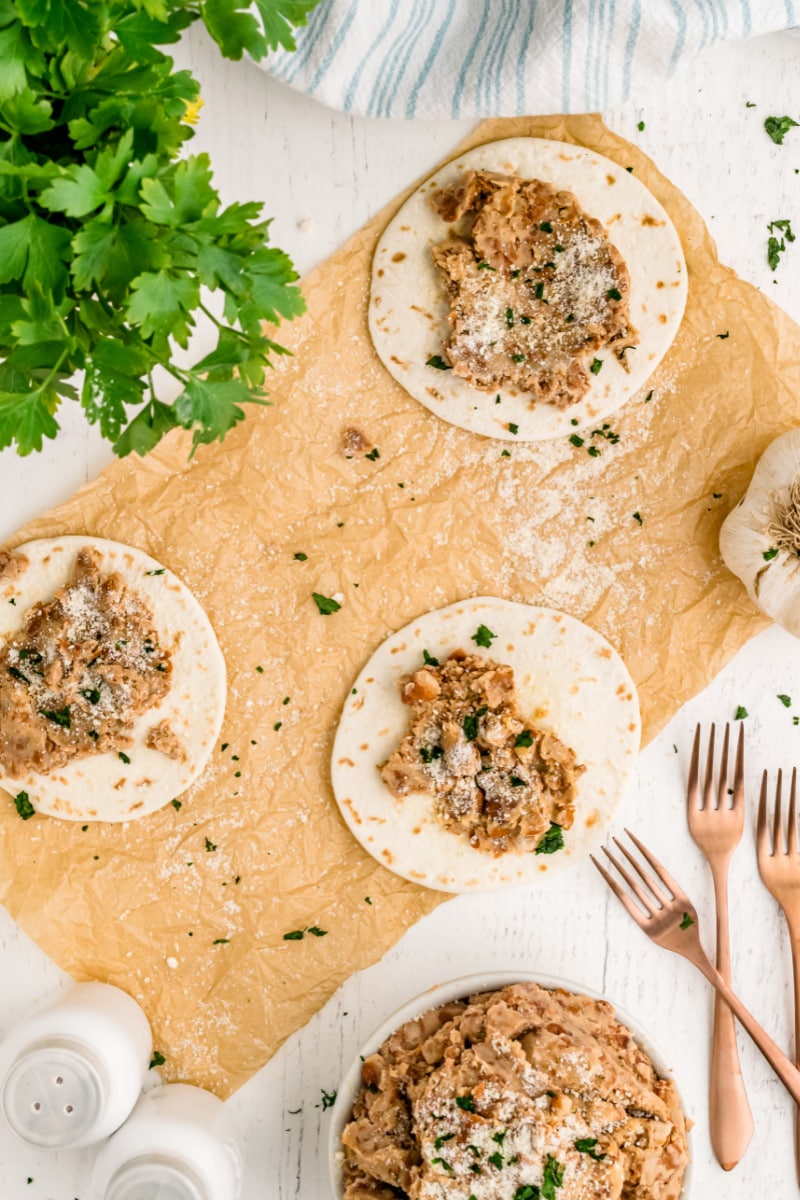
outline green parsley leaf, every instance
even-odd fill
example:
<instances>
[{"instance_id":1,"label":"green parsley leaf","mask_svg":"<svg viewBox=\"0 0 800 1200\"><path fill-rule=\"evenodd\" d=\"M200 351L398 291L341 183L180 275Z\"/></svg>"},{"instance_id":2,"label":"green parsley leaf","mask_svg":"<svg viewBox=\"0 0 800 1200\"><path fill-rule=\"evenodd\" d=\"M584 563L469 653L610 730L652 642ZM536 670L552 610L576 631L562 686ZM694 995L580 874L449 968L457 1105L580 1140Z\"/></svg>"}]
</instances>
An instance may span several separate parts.
<instances>
[{"instance_id":1,"label":"green parsley leaf","mask_svg":"<svg viewBox=\"0 0 800 1200\"><path fill-rule=\"evenodd\" d=\"M230 944L230 939L226 938L218 938L213 940L212 945Z\"/></svg>"},{"instance_id":2,"label":"green parsley leaf","mask_svg":"<svg viewBox=\"0 0 800 1200\"><path fill-rule=\"evenodd\" d=\"M295 552L293 556L295 560L303 562L308 560L308 555L302 552Z\"/></svg>"},{"instance_id":3,"label":"green parsley leaf","mask_svg":"<svg viewBox=\"0 0 800 1200\"><path fill-rule=\"evenodd\" d=\"M775 558L778 555L779 551L777 548L771 548L762 554L763 559L768 562Z\"/></svg>"},{"instance_id":4,"label":"green parsley leaf","mask_svg":"<svg viewBox=\"0 0 800 1200\"><path fill-rule=\"evenodd\" d=\"M768 116L764 122L764 127L767 133L774 143L782 146L784 138L791 128L797 126L798 122L788 116L777 117L773 116Z\"/></svg>"},{"instance_id":5,"label":"green parsley leaf","mask_svg":"<svg viewBox=\"0 0 800 1200\"><path fill-rule=\"evenodd\" d=\"M440 370L448 370L452 369L452 365L444 360L440 355L435 355L425 361L427 366Z\"/></svg>"},{"instance_id":6,"label":"green parsley leaf","mask_svg":"<svg viewBox=\"0 0 800 1200\"><path fill-rule=\"evenodd\" d=\"M641 119L637 124L637 128L639 132L644 131L645 127L645 122Z\"/></svg>"},{"instance_id":7,"label":"green parsley leaf","mask_svg":"<svg viewBox=\"0 0 800 1200\"><path fill-rule=\"evenodd\" d=\"M545 1164L541 1189L541 1196L542 1200L556 1200L555 1193L555 1189L563 1187L564 1167L552 1156L548 1154Z\"/></svg>"},{"instance_id":8,"label":"green parsley leaf","mask_svg":"<svg viewBox=\"0 0 800 1200\"><path fill-rule=\"evenodd\" d=\"M439 660L433 656L428 653L427 649L423 649L423 660L426 665L434 666L439 666Z\"/></svg>"},{"instance_id":9,"label":"green parsley leaf","mask_svg":"<svg viewBox=\"0 0 800 1200\"><path fill-rule=\"evenodd\" d=\"M217 845L214 843L206 836L204 840L205 844L205 852L212 852L217 850Z\"/></svg>"},{"instance_id":10,"label":"green parsley leaf","mask_svg":"<svg viewBox=\"0 0 800 1200\"><path fill-rule=\"evenodd\" d=\"M69 705L65 707L58 711L48 710L38 710L40 715L51 721L58 726L71 729L71 717Z\"/></svg>"},{"instance_id":11,"label":"green parsley leaf","mask_svg":"<svg viewBox=\"0 0 800 1200\"><path fill-rule=\"evenodd\" d=\"M792 701L790 696L783 694L778 694L777 699L787 708L791 707Z\"/></svg>"},{"instance_id":12,"label":"green parsley leaf","mask_svg":"<svg viewBox=\"0 0 800 1200\"><path fill-rule=\"evenodd\" d=\"M632 518L641 526L643 525L643 519L638 511L637 511L632 514Z\"/></svg>"},{"instance_id":13,"label":"green parsley leaf","mask_svg":"<svg viewBox=\"0 0 800 1200\"><path fill-rule=\"evenodd\" d=\"M380 457L380 453L378 448L374 447L371 451L364 456L367 460L372 461L377 461Z\"/></svg>"},{"instance_id":14,"label":"green parsley leaf","mask_svg":"<svg viewBox=\"0 0 800 1200\"><path fill-rule=\"evenodd\" d=\"M518 425L514 423L508 423L507 427L510 433L514 435L518 434Z\"/></svg>"},{"instance_id":15,"label":"green parsley leaf","mask_svg":"<svg viewBox=\"0 0 800 1200\"><path fill-rule=\"evenodd\" d=\"M467 741L471 742L476 739L478 732L480 718L485 715L488 710L487 706L482 706L473 714L468 715L463 719L462 727Z\"/></svg>"},{"instance_id":16,"label":"green parsley leaf","mask_svg":"<svg viewBox=\"0 0 800 1200\"><path fill-rule=\"evenodd\" d=\"M307 932L313 936L319 938L327 936L328 931L324 930L317 926L313 925L314 926L308 927Z\"/></svg>"},{"instance_id":17,"label":"green parsley leaf","mask_svg":"<svg viewBox=\"0 0 800 1200\"><path fill-rule=\"evenodd\" d=\"M175 810L178 811L182 808L182 802L177 799L171 799L171 803Z\"/></svg>"},{"instance_id":18,"label":"green parsley leaf","mask_svg":"<svg viewBox=\"0 0 800 1200\"><path fill-rule=\"evenodd\" d=\"M99 701L101 697L101 693L99 689L83 689L80 694L92 705L96 705Z\"/></svg>"},{"instance_id":19,"label":"green parsley leaf","mask_svg":"<svg viewBox=\"0 0 800 1200\"><path fill-rule=\"evenodd\" d=\"M620 292L617 288L610 288L606 293L606 297L613 300L618 301L622 300L622 296Z\"/></svg>"},{"instance_id":20,"label":"green parsley leaf","mask_svg":"<svg viewBox=\"0 0 800 1200\"><path fill-rule=\"evenodd\" d=\"M601 370L603 365L603 361L596 358L594 358L590 366L590 370L592 374L597 375Z\"/></svg>"},{"instance_id":21,"label":"green parsley leaf","mask_svg":"<svg viewBox=\"0 0 800 1200\"><path fill-rule=\"evenodd\" d=\"M742 706L738 706L736 710L734 720L740 720L748 717L749 714L746 708Z\"/></svg>"},{"instance_id":22,"label":"green parsley leaf","mask_svg":"<svg viewBox=\"0 0 800 1200\"><path fill-rule=\"evenodd\" d=\"M539 227L542 232L551 233L553 230L552 225L549 221L541 222Z\"/></svg>"},{"instance_id":23,"label":"green parsley leaf","mask_svg":"<svg viewBox=\"0 0 800 1200\"><path fill-rule=\"evenodd\" d=\"M475 634L471 635L471 638L478 646L489 649L493 640L499 635L494 634L485 624L480 624Z\"/></svg>"},{"instance_id":24,"label":"green parsley leaf","mask_svg":"<svg viewBox=\"0 0 800 1200\"><path fill-rule=\"evenodd\" d=\"M14 666L10 666L8 669L8 674L17 681L29 684L30 681L21 670Z\"/></svg>"},{"instance_id":25,"label":"green parsley leaf","mask_svg":"<svg viewBox=\"0 0 800 1200\"><path fill-rule=\"evenodd\" d=\"M516 738L514 743L515 747L527 748L533 746L533 735L531 731L526 729L519 733Z\"/></svg>"},{"instance_id":26,"label":"green parsley leaf","mask_svg":"<svg viewBox=\"0 0 800 1200\"><path fill-rule=\"evenodd\" d=\"M434 1144L434 1149L439 1149L447 1142L453 1139L455 1135L452 1132L447 1134L436 1137Z\"/></svg>"},{"instance_id":27,"label":"green parsley leaf","mask_svg":"<svg viewBox=\"0 0 800 1200\"><path fill-rule=\"evenodd\" d=\"M35 810L26 791L22 791L14 797L14 803L18 814L23 820L27 820L35 815Z\"/></svg>"},{"instance_id":28,"label":"green parsley leaf","mask_svg":"<svg viewBox=\"0 0 800 1200\"><path fill-rule=\"evenodd\" d=\"M682 930L686 930L691 926L695 924L694 920L688 913L684 912L682 920L679 927Z\"/></svg>"},{"instance_id":29,"label":"green parsley leaf","mask_svg":"<svg viewBox=\"0 0 800 1200\"><path fill-rule=\"evenodd\" d=\"M302 940L305 935L305 931L301 929L288 932L283 935L283 940Z\"/></svg>"},{"instance_id":30,"label":"green parsley leaf","mask_svg":"<svg viewBox=\"0 0 800 1200\"><path fill-rule=\"evenodd\" d=\"M551 854L559 851L564 848L564 844L562 828L559 824L552 822L549 829L540 840L535 849L535 854Z\"/></svg>"},{"instance_id":31,"label":"green parsley leaf","mask_svg":"<svg viewBox=\"0 0 800 1200\"><path fill-rule=\"evenodd\" d=\"M508 328L513 328L514 324L514 316L513 311L510 307L506 309L505 314L506 324Z\"/></svg>"},{"instance_id":32,"label":"green parsley leaf","mask_svg":"<svg viewBox=\"0 0 800 1200\"><path fill-rule=\"evenodd\" d=\"M452 1175L455 1172L449 1162L440 1157L435 1157L430 1160L432 1165L441 1165L447 1173Z\"/></svg>"},{"instance_id":33,"label":"green parsley leaf","mask_svg":"<svg viewBox=\"0 0 800 1200\"><path fill-rule=\"evenodd\" d=\"M473 1113L476 1111L475 1102L471 1095L464 1095L455 1097L455 1102L458 1107L464 1111Z\"/></svg>"},{"instance_id":34,"label":"green parsley leaf","mask_svg":"<svg viewBox=\"0 0 800 1200\"><path fill-rule=\"evenodd\" d=\"M598 1142L598 1138L585 1138L581 1139L577 1139L574 1144L576 1149L580 1152L588 1155L593 1159L597 1161L601 1161L605 1159L606 1155L601 1153L597 1153L596 1149Z\"/></svg>"},{"instance_id":35,"label":"green parsley leaf","mask_svg":"<svg viewBox=\"0 0 800 1200\"><path fill-rule=\"evenodd\" d=\"M729 330L723 333L719 333L715 335L719 340L724 340L728 339L730 335Z\"/></svg>"},{"instance_id":36,"label":"green parsley leaf","mask_svg":"<svg viewBox=\"0 0 800 1200\"><path fill-rule=\"evenodd\" d=\"M153 1056L149 1064L149 1069L165 1065L166 1059L162 1052L155 1050Z\"/></svg>"},{"instance_id":37,"label":"green parsley leaf","mask_svg":"<svg viewBox=\"0 0 800 1200\"><path fill-rule=\"evenodd\" d=\"M160 576L165 574L166 568L159 568L161 569L156 569L145 572L146 576Z\"/></svg>"},{"instance_id":38,"label":"green parsley leaf","mask_svg":"<svg viewBox=\"0 0 800 1200\"><path fill-rule=\"evenodd\" d=\"M477 270L487 270L496 271L496 268L484 260L482 260L477 263Z\"/></svg>"},{"instance_id":39,"label":"green parsley leaf","mask_svg":"<svg viewBox=\"0 0 800 1200\"><path fill-rule=\"evenodd\" d=\"M121 761L127 765L130 765L131 761L130 757L122 751L118 751L118 756Z\"/></svg>"},{"instance_id":40,"label":"green parsley leaf","mask_svg":"<svg viewBox=\"0 0 800 1200\"><path fill-rule=\"evenodd\" d=\"M502 1154L498 1151L486 1157L487 1161L494 1166L497 1170L501 1170L504 1165L504 1160Z\"/></svg>"},{"instance_id":41,"label":"green parsley leaf","mask_svg":"<svg viewBox=\"0 0 800 1200\"><path fill-rule=\"evenodd\" d=\"M577 434L578 433L573 433L569 438L570 443L574 446L579 447L584 446L584 439Z\"/></svg>"},{"instance_id":42,"label":"green parsley leaf","mask_svg":"<svg viewBox=\"0 0 800 1200\"><path fill-rule=\"evenodd\" d=\"M597 457L601 455L600 449L592 445L587 448L588 454L592 457Z\"/></svg>"},{"instance_id":43,"label":"green parsley leaf","mask_svg":"<svg viewBox=\"0 0 800 1200\"><path fill-rule=\"evenodd\" d=\"M321 615L330 615L341 610L341 604L334 599L317 593L312 593L312 597Z\"/></svg>"}]
</instances>

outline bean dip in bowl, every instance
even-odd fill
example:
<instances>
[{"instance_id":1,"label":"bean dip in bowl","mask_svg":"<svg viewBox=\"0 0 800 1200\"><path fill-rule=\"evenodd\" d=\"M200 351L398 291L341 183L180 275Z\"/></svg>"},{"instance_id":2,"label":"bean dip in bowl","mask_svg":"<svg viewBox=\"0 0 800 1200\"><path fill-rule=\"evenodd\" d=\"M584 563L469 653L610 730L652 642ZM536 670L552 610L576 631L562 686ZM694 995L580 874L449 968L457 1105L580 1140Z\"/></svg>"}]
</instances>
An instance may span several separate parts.
<instances>
[{"instance_id":1,"label":"bean dip in bowl","mask_svg":"<svg viewBox=\"0 0 800 1200\"><path fill-rule=\"evenodd\" d=\"M506 972L469 976L430 989L401 1008L374 1033L342 1081L333 1113L329 1152L332 1189L336 1200L682 1200L688 1196L689 1146L680 1097L664 1057L636 1023L602 997L578 985L545 976Z\"/></svg>"}]
</instances>

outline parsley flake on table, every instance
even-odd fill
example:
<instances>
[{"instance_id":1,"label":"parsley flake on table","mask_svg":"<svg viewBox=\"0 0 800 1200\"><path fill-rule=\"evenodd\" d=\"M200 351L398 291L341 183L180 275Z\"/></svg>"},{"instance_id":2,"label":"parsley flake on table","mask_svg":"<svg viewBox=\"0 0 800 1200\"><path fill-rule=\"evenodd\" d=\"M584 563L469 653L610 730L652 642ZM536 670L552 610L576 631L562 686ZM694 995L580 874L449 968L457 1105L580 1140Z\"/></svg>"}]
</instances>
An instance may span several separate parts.
<instances>
[{"instance_id":1,"label":"parsley flake on table","mask_svg":"<svg viewBox=\"0 0 800 1200\"><path fill-rule=\"evenodd\" d=\"M487 649L491 647L491 643L498 635L494 634L485 624L480 624L475 634L471 635L471 639L479 646Z\"/></svg>"},{"instance_id":2,"label":"parsley flake on table","mask_svg":"<svg viewBox=\"0 0 800 1200\"><path fill-rule=\"evenodd\" d=\"M440 355L432 355L426 362L427 366L440 370L448 370L452 369L452 365L444 360Z\"/></svg>"},{"instance_id":3,"label":"parsley flake on table","mask_svg":"<svg viewBox=\"0 0 800 1200\"><path fill-rule=\"evenodd\" d=\"M182 802L177 799L171 799L171 803L175 810L178 811L182 808Z\"/></svg>"},{"instance_id":4,"label":"parsley flake on table","mask_svg":"<svg viewBox=\"0 0 800 1200\"><path fill-rule=\"evenodd\" d=\"M518 424L514 423L508 423L507 427L509 432L515 436L518 432Z\"/></svg>"},{"instance_id":5,"label":"parsley flake on table","mask_svg":"<svg viewBox=\"0 0 800 1200\"><path fill-rule=\"evenodd\" d=\"M785 694L778 694L777 699L787 708L791 707L792 702L791 697Z\"/></svg>"},{"instance_id":6,"label":"parsley flake on table","mask_svg":"<svg viewBox=\"0 0 800 1200\"><path fill-rule=\"evenodd\" d=\"M217 845L214 843L206 836L205 839L205 848L206 852L212 852L217 850Z\"/></svg>"},{"instance_id":7,"label":"parsley flake on table","mask_svg":"<svg viewBox=\"0 0 800 1200\"><path fill-rule=\"evenodd\" d=\"M585 1138L581 1139L577 1139L574 1144L576 1149L580 1152L588 1155L596 1161L601 1161L606 1158L606 1154L598 1153L596 1149L598 1142L597 1138Z\"/></svg>"},{"instance_id":8,"label":"parsley flake on table","mask_svg":"<svg viewBox=\"0 0 800 1200\"><path fill-rule=\"evenodd\" d=\"M14 802L16 810L20 818L27 820L35 815L35 810L26 791L22 791L14 797Z\"/></svg>"},{"instance_id":9,"label":"parsley flake on table","mask_svg":"<svg viewBox=\"0 0 800 1200\"><path fill-rule=\"evenodd\" d=\"M767 227L770 234L767 245L767 257L769 265L774 272L780 261L780 255L785 252L787 242L790 243L796 240L795 235L792 230L790 220L785 219L771 221Z\"/></svg>"},{"instance_id":10,"label":"parsley flake on table","mask_svg":"<svg viewBox=\"0 0 800 1200\"><path fill-rule=\"evenodd\" d=\"M632 518L641 526L643 525L643 519L638 510L632 514Z\"/></svg>"},{"instance_id":11,"label":"parsley flake on table","mask_svg":"<svg viewBox=\"0 0 800 1200\"><path fill-rule=\"evenodd\" d=\"M681 930L685 930L695 924L694 919L686 912L684 912L682 920L679 927Z\"/></svg>"},{"instance_id":12,"label":"parsley flake on table","mask_svg":"<svg viewBox=\"0 0 800 1200\"><path fill-rule=\"evenodd\" d=\"M380 453L378 447L374 447L371 451L364 456L367 460L372 461L377 461L380 457Z\"/></svg>"},{"instance_id":13,"label":"parsley flake on table","mask_svg":"<svg viewBox=\"0 0 800 1200\"><path fill-rule=\"evenodd\" d=\"M729 331L725 331L724 333L720 333L716 334L716 338L720 340L724 340L728 339L730 335Z\"/></svg>"},{"instance_id":14,"label":"parsley flake on table","mask_svg":"<svg viewBox=\"0 0 800 1200\"><path fill-rule=\"evenodd\" d=\"M637 124L637 128L639 132L644 131L645 127L645 122L641 119Z\"/></svg>"},{"instance_id":15,"label":"parsley flake on table","mask_svg":"<svg viewBox=\"0 0 800 1200\"><path fill-rule=\"evenodd\" d=\"M312 593L312 597L321 615L330 615L337 612L341 609L341 604L334 599L317 593Z\"/></svg>"},{"instance_id":16,"label":"parsley flake on table","mask_svg":"<svg viewBox=\"0 0 800 1200\"><path fill-rule=\"evenodd\" d=\"M303 562L307 561L308 555L302 552L295 552L293 556L295 560Z\"/></svg>"},{"instance_id":17,"label":"parsley flake on table","mask_svg":"<svg viewBox=\"0 0 800 1200\"><path fill-rule=\"evenodd\" d=\"M337 1091L335 1090L329 1092L324 1089L321 1089L321 1098L323 1112L334 1106L337 1096Z\"/></svg>"},{"instance_id":18,"label":"parsley flake on table","mask_svg":"<svg viewBox=\"0 0 800 1200\"><path fill-rule=\"evenodd\" d=\"M544 835L535 848L535 854L551 854L559 851L564 848L564 844L562 828L559 824L552 822L549 829Z\"/></svg>"},{"instance_id":19,"label":"parsley flake on table","mask_svg":"<svg viewBox=\"0 0 800 1200\"><path fill-rule=\"evenodd\" d=\"M155 1050L153 1056L149 1064L149 1069L165 1065L166 1059L162 1052Z\"/></svg>"},{"instance_id":20,"label":"parsley flake on table","mask_svg":"<svg viewBox=\"0 0 800 1200\"><path fill-rule=\"evenodd\" d=\"M119 750L118 755L119 759L126 765L130 765L131 761L130 757L125 753Z\"/></svg>"},{"instance_id":21,"label":"parsley flake on table","mask_svg":"<svg viewBox=\"0 0 800 1200\"><path fill-rule=\"evenodd\" d=\"M747 718L749 714L746 708L741 705L737 707L734 718L735 720L739 720Z\"/></svg>"},{"instance_id":22,"label":"parsley flake on table","mask_svg":"<svg viewBox=\"0 0 800 1200\"><path fill-rule=\"evenodd\" d=\"M782 145L786 135L792 127L797 127L798 122L786 115L781 117L769 116L764 120L764 127L767 133L774 143Z\"/></svg>"}]
</instances>

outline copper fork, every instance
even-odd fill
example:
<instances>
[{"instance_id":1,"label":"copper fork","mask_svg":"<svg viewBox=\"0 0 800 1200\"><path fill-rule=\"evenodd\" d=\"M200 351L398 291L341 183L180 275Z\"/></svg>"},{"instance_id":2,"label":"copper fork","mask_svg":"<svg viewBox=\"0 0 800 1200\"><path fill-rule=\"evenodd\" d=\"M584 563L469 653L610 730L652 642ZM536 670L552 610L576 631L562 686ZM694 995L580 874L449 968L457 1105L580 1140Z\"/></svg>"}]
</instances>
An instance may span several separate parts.
<instances>
[{"instance_id":1,"label":"copper fork","mask_svg":"<svg viewBox=\"0 0 800 1200\"><path fill-rule=\"evenodd\" d=\"M789 929L792 953L795 1000L795 1058L800 1057L800 857L798 853L797 814L797 772L795 768L792 774L787 833L785 850L781 817L782 771L778 771L772 829L772 848L769 843L767 808L767 771L763 773L757 824L757 854L759 870L763 882L783 909ZM800 1182L800 1109L795 1113L795 1151L797 1178Z\"/></svg>"},{"instance_id":2,"label":"copper fork","mask_svg":"<svg viewBox=\"0 0 800 1200\"><path fill-rule=\"evenodd\" d=\"M687 792L687 818L691 836L708 861L714 884L716 907L716 968L727 984L731 985L728 903L728 875L730 859L741 838L744 826L744 752L743 729L740 725L736 753L732 794L728 798L728 777L730 726L726 723L719 769L716 805L714 801L715 725L711 725L700 805L699 766L701 730L697 725L692 751ZM709 1121L711 1141L717 1160L725 1171L731 1170L742 1158L752 1137L754 1125L740 1066L733 1013L717 994L715 1004L709 1091Z\"/></svg>"},{"instance_id":3,"label":"copper fork","mask_svg":"<svg viewBox=\"0 0 800 1200\"><path fill-rule=\"evenodd\" d=\"M654 942L688 959L706 978L721 996L759 1049L796 1103L800 1103L800 1072L768 1035L735 994L709 960L700 943L697 911L683 890L646 848L630 831L626 830L628 836L657 877L658 883L622 843L615 838L614 842L648 892L604 846L604 852L627 886L626 891L592 855L592 861L631 917Z\"/></svg>"}]
</instances>

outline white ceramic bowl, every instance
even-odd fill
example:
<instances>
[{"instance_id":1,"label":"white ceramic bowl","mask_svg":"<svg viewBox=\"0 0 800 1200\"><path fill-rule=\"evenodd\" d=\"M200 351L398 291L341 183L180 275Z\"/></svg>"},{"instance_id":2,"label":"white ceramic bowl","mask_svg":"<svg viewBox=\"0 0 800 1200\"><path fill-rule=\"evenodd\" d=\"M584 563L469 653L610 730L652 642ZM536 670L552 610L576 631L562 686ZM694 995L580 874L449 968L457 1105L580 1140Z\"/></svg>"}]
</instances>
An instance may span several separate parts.
<instances>
[{"instance_id":1,"label":"white ceramic bowl","mask_svg":"<svg viewBox=\"0 0 800 1200\"><path fill-rule=\"evenodd\" d=\"M407 1002L386 1019L365 1043L341 1081L332 1113L328 1151L331 1191L336 1200L341 1200L343 1194L341 1160L341 1140L344 1127L348 1123L360 1084L362 1061L377 1050L389 1035L405 1023L436 1007L478 993L497 990L518 983L536 983L546 988L560 988L598 1000L605 1000L613 1005L617 1019L633 1033L637 1042L650 1058L659 1076L670 1079L678 1086L665 1055L639 1023L612 1000L583 985L559 977L508 970L469 975L430 988ZM690 1162L684 1177L681 1200L689 1200L691 1193L692 1135L687 1131ZM681 1107L686 1111L678 1088Z\"/></svg>"}]
</instances>

